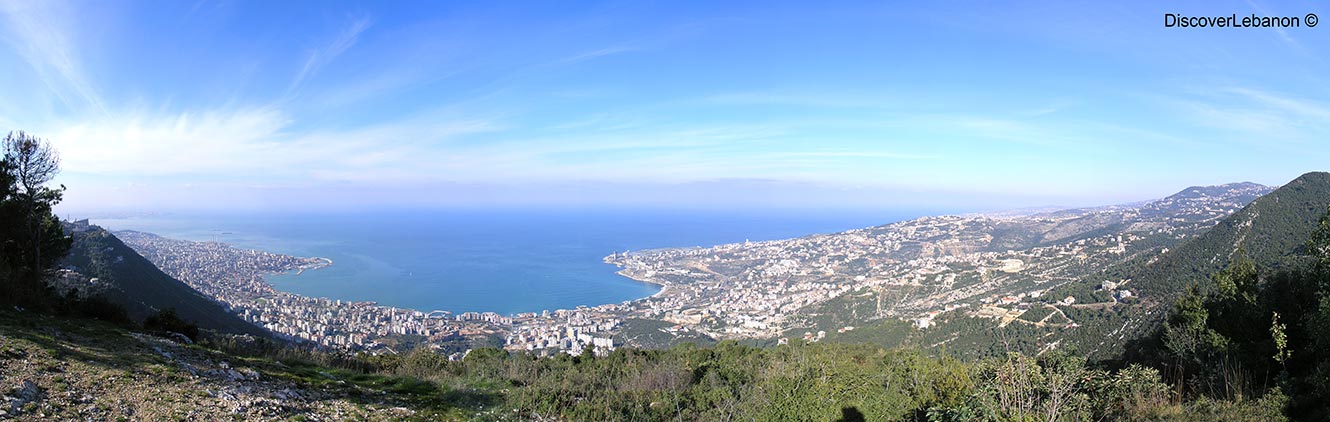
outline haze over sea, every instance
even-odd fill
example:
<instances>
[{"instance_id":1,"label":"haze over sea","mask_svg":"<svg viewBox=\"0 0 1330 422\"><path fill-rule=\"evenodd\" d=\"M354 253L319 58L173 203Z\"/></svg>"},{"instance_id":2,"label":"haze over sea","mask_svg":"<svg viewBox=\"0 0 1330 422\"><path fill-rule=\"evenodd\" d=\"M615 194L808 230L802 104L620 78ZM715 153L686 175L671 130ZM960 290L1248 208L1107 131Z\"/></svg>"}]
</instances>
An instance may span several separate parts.
<instances>
[{"instance_id":1,"label":"haze over sea","mask_svg":"<svg viewBox=\"0 0 1330 422\"><path fill-rule=\"evenodd\" d=\"M305 215L286 214L178 215L92 219L94 223L112 230L137 230L185 240L226 242L234 246L294 255L324 257L335 261L331 267L303 273L268 276L267 280L279 289L307 296L356 301L373 301L383 305L423 310L490 311L506 314L616 303L651 296L659 287L618 276L615 266L603 263L602 258L615 252L653 248L703 246L737 242L780 239L884 224L935 213L919 211L871 212L809 212L776 211L734 212L618 210L608 211L568 211L467 210L449 211Z\"/></svg>"}]
</instances>

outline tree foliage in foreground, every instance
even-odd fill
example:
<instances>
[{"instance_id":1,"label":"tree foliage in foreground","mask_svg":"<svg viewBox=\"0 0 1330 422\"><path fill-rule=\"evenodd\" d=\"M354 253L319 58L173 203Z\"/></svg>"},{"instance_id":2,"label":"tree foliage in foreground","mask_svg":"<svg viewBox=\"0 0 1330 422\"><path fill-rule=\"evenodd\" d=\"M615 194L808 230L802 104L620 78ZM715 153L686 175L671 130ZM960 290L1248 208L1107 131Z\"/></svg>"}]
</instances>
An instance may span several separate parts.
<instances>
[{"instance_id":1,"label":"tree foliage in foreground","mask_svg":"<svg viewBox=\"0 0 1330 422\"><path fill-rule=\"evenodd\" d=\"M1286 399L1277 391L1254 400L1226 400L1200 396L1182 400L1156 369L1135 365L1114 371L1097 368L1074 355L1059 352L1032 357L1016 353L969 362L908 349L884 349L877 346L823 343L756 348L724 342L707 349L686 344L667 350L618 349L600 358L591 354L545 358L493 349L475 349L461 361L450 361L436 353L421 349L403 356L372 357L379 373L428 381L437 387L437 401L475 412L474 418L484 420L743 420L802 421L852 420L989 421L1168 420L1282 420Z\"/></svg>"},{"instance_id":2,"label":"tree foliage in foreground","mask_svg":"<svg viewBox=\"0 0 1330 422\"><path fill-rule=\"evenodd\" d=\"M1273 271L1259 266L1239 252L1227 268L1213 275L1209 289L1193 288L1174 304L1156 339L1157 353L1145 359L1167 370L1178 385L1190 394L1235 399L1257 396L1276 388L1290 397L1289 414L1301 419L1322 420L1330 417L1330 264L1330 212L1322 217L1304 248L1305 255L1298 260L1311 265L1289 266Z\"/></svg>"},{"instance_id":3,"label":"tree foliage in foreground","mask_svg":"<svg viewBox=\"0 0 1330 422\"><path fill-rule=\"evenodd\" d=\"M0 223L0 261L0 288L3 292L0 301L28 305L47 305L49 295L42 280L45 271L55 266L67 254L71 242L64 234L59 219L52 213L52 207L62 199L64 187L53 188L47 185L59 173L59 157L49 143L22 132L10 132L0 143L3 155L0 159Z\"/></svg>"}]
</instances>

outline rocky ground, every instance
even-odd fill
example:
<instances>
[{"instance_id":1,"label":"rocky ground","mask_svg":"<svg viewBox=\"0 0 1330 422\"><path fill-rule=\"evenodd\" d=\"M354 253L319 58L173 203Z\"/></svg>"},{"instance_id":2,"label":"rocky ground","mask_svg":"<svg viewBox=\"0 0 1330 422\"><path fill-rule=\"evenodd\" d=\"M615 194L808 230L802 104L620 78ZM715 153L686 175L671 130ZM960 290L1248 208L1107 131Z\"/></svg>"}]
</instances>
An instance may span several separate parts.
<instances>
[{"instance_id":1,"label":"rocky ground","mask_svg":"<svg viewBox=\"0 0 1330 422\"><path fill-rule=\"evenodd\" d=\"M0 313L0 419L46 420L391 420L441 417L417 413L420 404L401 380L351 373L309 365L287 364L268 359L235 357L176 339L129 331L116 326L91 321L63 319L9 310Z\"/></svg>"}]
</instances>

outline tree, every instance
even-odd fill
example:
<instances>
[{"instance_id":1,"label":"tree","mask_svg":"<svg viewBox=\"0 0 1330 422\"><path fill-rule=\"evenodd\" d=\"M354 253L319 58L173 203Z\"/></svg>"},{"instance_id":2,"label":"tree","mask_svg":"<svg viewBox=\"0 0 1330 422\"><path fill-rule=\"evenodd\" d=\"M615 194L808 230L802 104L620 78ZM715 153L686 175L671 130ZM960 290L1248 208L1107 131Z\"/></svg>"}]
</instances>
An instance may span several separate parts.
<instances>
[{"instance_id":1,"label":"tree","mask_svg":"<svg viewBox=\"0 0 1330 422\"><path fill-rule=\"evenodd\" d=\"M4 166L9 188L5 195L19 200L23 206L23 218L30 242L25 249L31 255L25 262L31 262L31 271L39 272L54 263L66 250L48 250L43 260L43 249L60 248L60 242L44 238L44 234L55 230L63 239L58 220L51 212L51 208L61 200L65 189L63 185L55 189L46 186L59 172L59 155L48 142L19 131L10 133L3 139Z\"/></svg>"},{"instance_id":2,"label":"tree","mask_svg":"<svg viewBox=\"0 0 1330 422\"><path fill-rule=\"evenodd\" d=\"M1175 302L1161 330L1162 343L1169 356L1174 360L1174 369L1181 371L1179 375L1208 386L1218 378L1218 364L1224 362L1230 340L1210 327L1210 310L1206 305L1206 296L1199 293L1197 286L1192 286L1187 294Z\"/></svg>"},{"instance_id":3,"label":"tree","mask_svg":"<svg viewBox=\"0 0 1330 422\"><path fill-rule=\"evenodd\" d=\"M61 200L64 187L54 188L46 186L59 171L59 156L48 143L22 132L10 132L0 143L0 220L0 277L5 284L2 289L5 300L25 306L43 306L49 302L43 277L46 270L56 265L70 249L71 241L63 232L60 221L52 214L52 207Z\"/></svg>"},{"instance_id":4,"label":"tree","mask_svg":"<svg viewBox=\"0 0 1330 422\"><path fill-rule=\"evenodd\" d=\"M1322 215L1314 231L1306 243L1305 248L1309 256L1315 259L1317 264L1323 270L1330 269L1330 209Z\"/></svg>"},{"instance_id":5,"label":"tree","mask_svg":"<svg viewBox=\"0 0 1330 422\"><path fill-rule=\"evenodd\" d=\"M13 224L9 218L7 206L16 192L14 179L11 174L9 163L5 156L0 155L0 221L6 222L0 228L0 284L0 289L6 290L0 293L0 298L9 299L14 293L8 284L16 276L11 257L11 249L16 249L9 235Z\"/></svg>"},{"instance_id":6,"label":"tree","mask_svg":"<svg viewBox=\"0 0 1330 422\"><path fill-rule=\"evenodd\" d=\"M15 181L7 156L0 155L0 203L7 201L17 193Z\"/></svg>"}]
</instances>

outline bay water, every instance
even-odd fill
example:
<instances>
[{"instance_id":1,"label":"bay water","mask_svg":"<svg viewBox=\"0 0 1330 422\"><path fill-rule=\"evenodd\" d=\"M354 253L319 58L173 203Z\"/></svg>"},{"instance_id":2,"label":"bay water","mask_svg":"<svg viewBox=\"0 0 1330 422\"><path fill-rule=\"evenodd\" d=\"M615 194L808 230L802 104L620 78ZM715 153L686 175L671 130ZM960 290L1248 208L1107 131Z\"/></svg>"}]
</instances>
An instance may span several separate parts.
<instances>
[{"instance_id":1,"label":"bay water","mask_svg":"<svg viewBox=\"0 0 1330 422\"><path fill-rule=\"evenodd\" d=\"M267 280L278 289L307 296L356 301L373 301L383 305L423 310L489 311L507 314L623 302L652 295L660 288L617 275L615 266L603 263L602 258L615 252L653 248L707 246L728 243L780 239L873 226L921 216L928 212L824 212L762 211L740 212L619 210L534 210L499 210L399 211L328 214L262 214L164 215L92 219L94 223L111 230L139 230L173 238L200 241L218 241L240 247L300 256L331 258L333 265L319 270L268 276Z\"/></svg>"}]
</instances>

